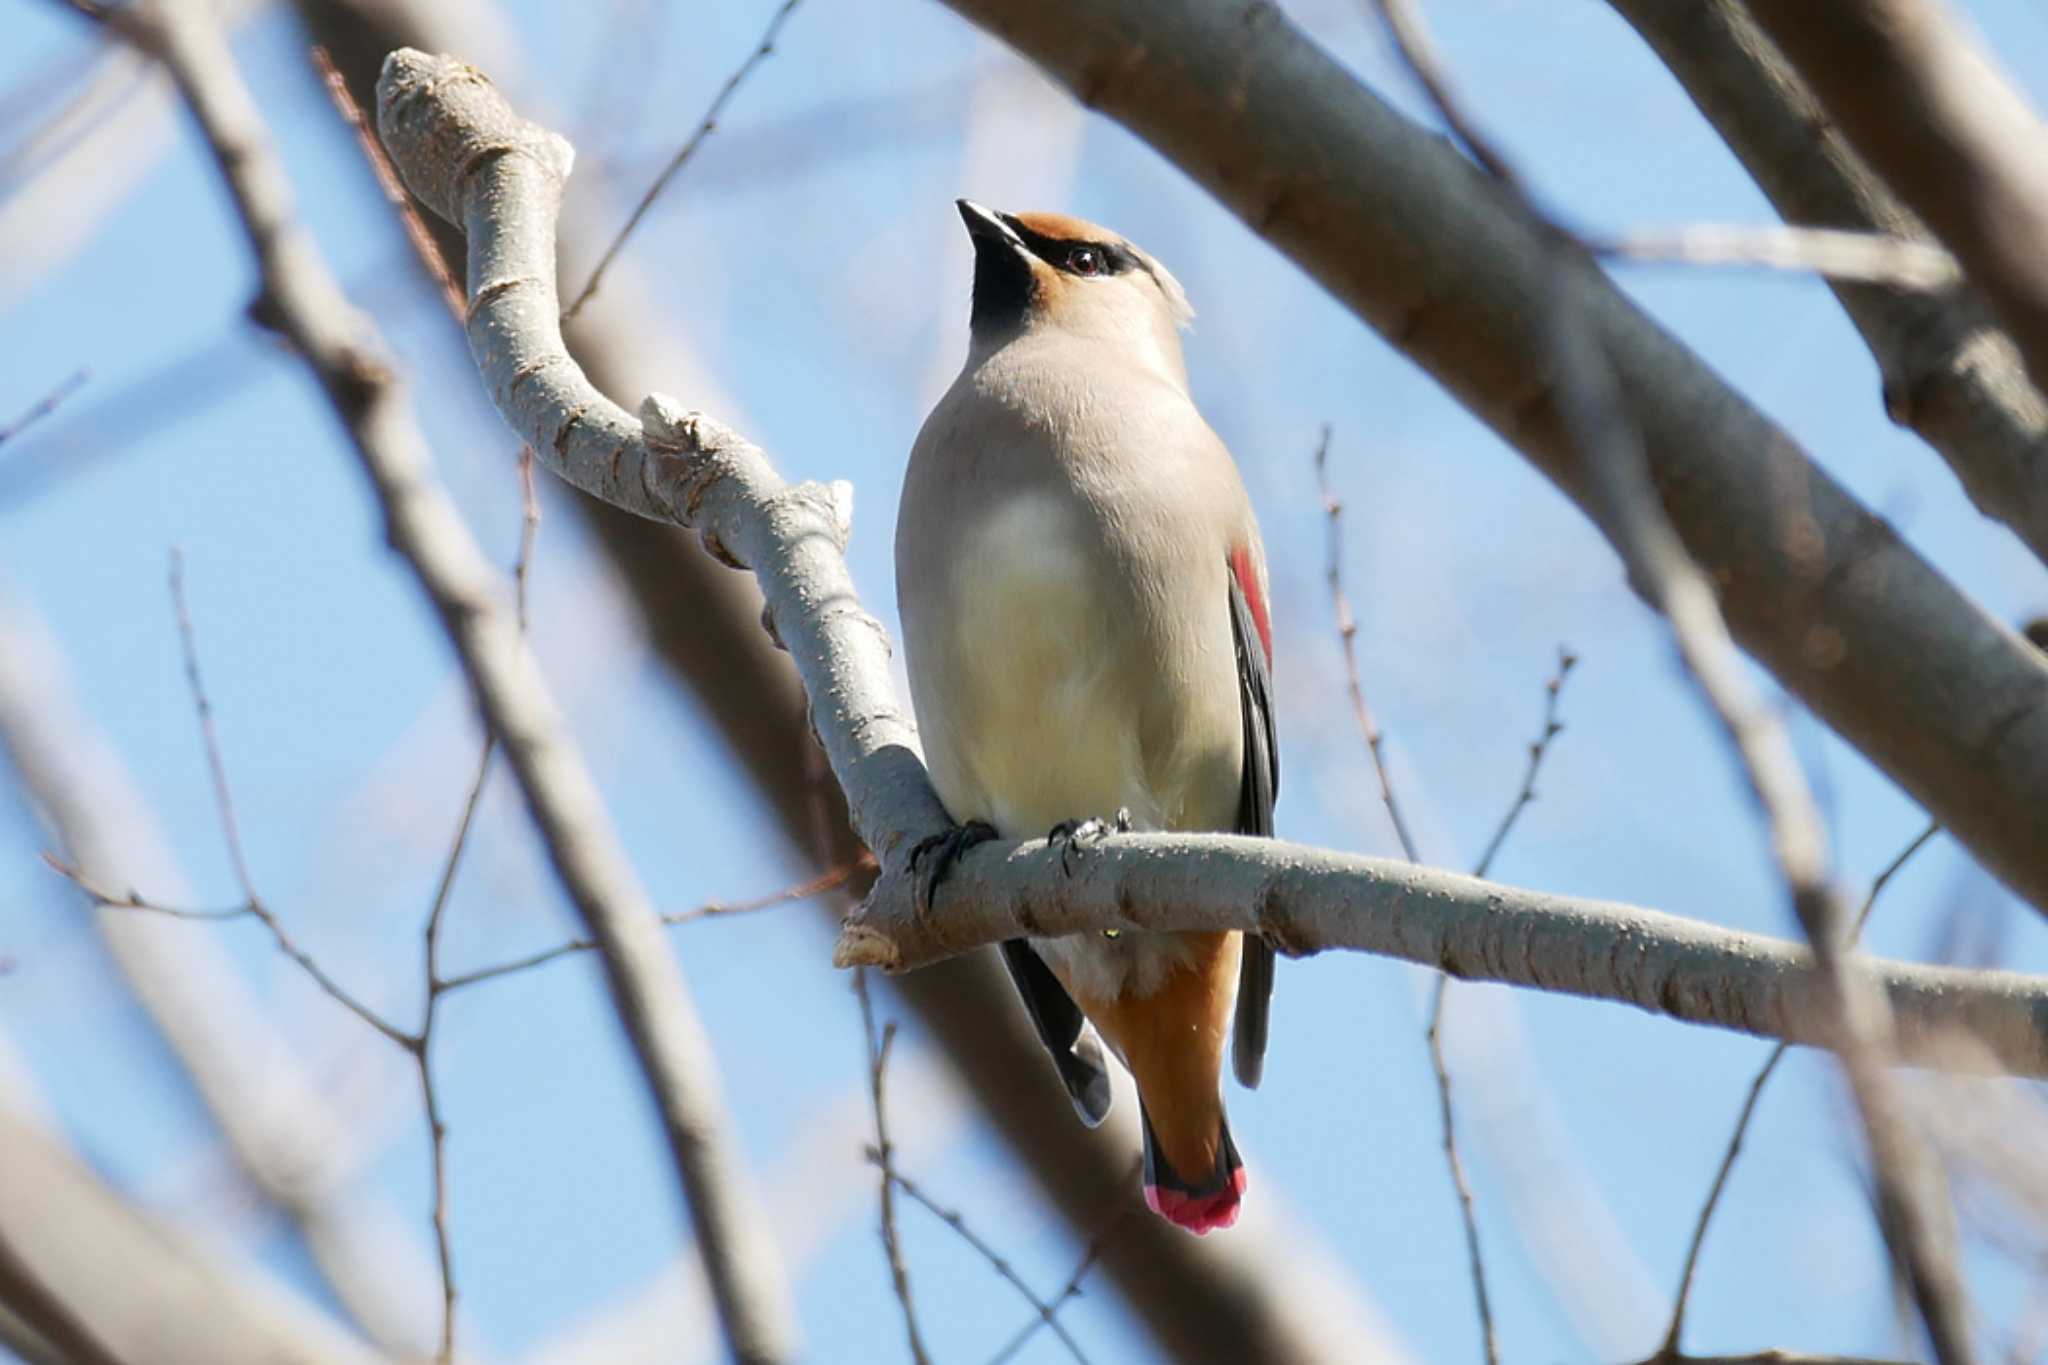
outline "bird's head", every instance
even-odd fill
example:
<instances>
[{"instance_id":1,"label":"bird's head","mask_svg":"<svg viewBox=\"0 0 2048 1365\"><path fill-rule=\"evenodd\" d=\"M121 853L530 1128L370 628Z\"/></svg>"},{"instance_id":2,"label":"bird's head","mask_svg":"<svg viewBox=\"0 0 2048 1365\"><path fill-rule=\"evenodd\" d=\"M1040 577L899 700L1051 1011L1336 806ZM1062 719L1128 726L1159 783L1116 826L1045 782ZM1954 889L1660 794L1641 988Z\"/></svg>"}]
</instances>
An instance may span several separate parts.
<instances>
[{"instance_id":1,"label":"bird's head","mask_svg":"<svg viewBox=\"0 0 2048 1365\"><path fill-rule=\"evenodd\" d=\"M956 203L976 250L970 330L977 346L995 345L1026 331L1045 329L1126 348L1136 357L1150 359L1184 387L1185 375L1178 334L1193 315L1181 286L1161 264L1118 234L1080 219L1052 213L1005 214L963 198Z\"/></svg>"}]
</instances>

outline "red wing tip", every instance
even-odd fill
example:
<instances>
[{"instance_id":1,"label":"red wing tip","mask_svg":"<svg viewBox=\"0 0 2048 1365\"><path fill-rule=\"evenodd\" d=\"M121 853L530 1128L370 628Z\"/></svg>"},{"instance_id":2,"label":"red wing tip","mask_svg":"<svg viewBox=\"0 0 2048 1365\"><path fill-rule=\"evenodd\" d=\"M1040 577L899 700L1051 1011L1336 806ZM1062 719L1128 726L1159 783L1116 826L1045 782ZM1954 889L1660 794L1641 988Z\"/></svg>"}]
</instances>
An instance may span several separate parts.
<instances>
[{"instance_id":1,"label":"red wing tip","mask_svg":"<svg viewBox=\"0 0 2048 1365\"><path fill-rule=\"evenodd\" d=\"M1172 1223L1198 1235L1205 1235L1211 1231L1231 1227L1237 1219L1246 1182L1246 1172L1241 1167L1231 1173L1230 1184L1210 1194L1192 1195L1150 1184L1144 1187L1145 1202L1150 1209Z\"/></svg>"}]
</instances>

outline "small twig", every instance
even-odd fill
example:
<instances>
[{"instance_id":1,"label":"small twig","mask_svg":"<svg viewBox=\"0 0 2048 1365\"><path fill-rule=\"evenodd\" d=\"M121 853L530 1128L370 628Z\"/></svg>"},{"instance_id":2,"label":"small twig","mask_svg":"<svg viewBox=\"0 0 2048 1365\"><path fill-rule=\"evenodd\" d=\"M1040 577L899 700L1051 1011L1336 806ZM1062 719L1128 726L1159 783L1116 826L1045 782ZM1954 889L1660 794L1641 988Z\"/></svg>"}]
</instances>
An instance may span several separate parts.
<instances>
[{"instance_id":1,"label":"small twig","mask_svg":"<svg viewBox=\"0 0 2048 1365\"><path fill-rule=\"evenodd\" d=\"M1486 1359L1498 1362L1498 1341L1491 1308L1472 1195L1457 1145L1450 1074L1442 1046L1441 1029L1450 977L1438 973L1425 1035L1438 1093L1443 1149L1459 1203ZM1557 671L1546 681L1543 723L1538 736L1530 745L1522 783L1492 838L1475 866L1474 877L1484 877L1524 809L1535 799L1535 782L1553 739L1564 729L1557 714L1562 688L1578 658L1568 649L1560 646Z\"/></svg>"},{"instance_id":2,"label":"small twig","mask_svg":"<svg viewBox=\"0 0 2048 1365\"><path fill-rule=\"evenodd\" d=\"M1098 1227L1083 1250L1082 1255L1059 1293L1055 1295L1048 1306L1055 1315L1071 1300L1080 1295L1082 1282L1096 1263L1104 1249L1137 1206L1136 1188L1142 1169L1142 1158L1137 1158L1131 1166L1129 1184L1133 1187L1129 1197L1117 1201L1107 1217ZM989 1361L987 1365L1006 1365L1050 1320L1043 1316L1035 1316L1021 1327Z\"/></svg>"},{"instance_id":3,"label":"small twig","mask_svg":"<svg viewBox=\"0 0 2048 1365\"><path fill-rule=\"evenodd\" d=\"M1657 1355L1641 1365L1906 1365L1906 1362L1885 1358L1804 1353L1777 1349L1731 1355Z\"/></svg>"},{"instance_id":4,"label":"small twig","mask_svg":"<svg viewBox=\"0 0 2048 1365\"><path fill-rule=\"evenodd\" d=\"M0 446L5 444L51 414L89 379L89 371L81 368L63 380L34 404L4 425L0 425Z\"/></svg>"},{"instance_id":5,"label":"small twig","mask_svg":"<svg viewBox=\"0 0 2048 1365\"><path fill-rule=\"evenodd\" d=\"M441 931L454 882L471 834L495 755L494 737L486 737L427 916L423 936L423 971L425 990L422 1023L411 1051L417 1068L431 1148L431 1192L430 1219L434 1232L442 1295L442 1321L437 1365L444 1365L453 1360L458 1292L455 1278L449 1224L448 1168L446 1154L447 1125L442 1113L432 1059L433 1034L439 1018L438 1006L449 987L439 971Z\"/></svg>"},{"instance_id":6,"label":"small twig","mask_svg":"<svg viewBox=\"0 0 2048 1365\"><path fill-rule=\"evenodd\" d=\"M673 927L708 918L750 913L812 898L840 888L857 875L871 867L870 860L863 858L782 890L756 898L733 902L711 901L689 909L662 913L659 918L664 925ZM567 955L594 950L595 943L581 937L514 960L449 977L441 982L444 993L549 963Z\"/></svg>"},{"instance_id":7,"label":"small twig","mask_svg":"<svg viewBox=\"0 0 2048 1365\"><path fill-rule=\"evenodd\" d=\"M1451 1081L1441 1043L1441 1027L1450 977L1438 972L1425 1038L1432 1066L1438 1098L1443 1150L1459 1206L1485 1360L1491 1365L1499 1365L1499 1348L1471 1190L1457 1144Z\"/></svg>"},{"instance_id":8,"label":"small twig","mask_svg":"<svg viewBox=\"0 0 2048 1365\"><path fill-rule=\"evenodd\" d=\"M168 582L184 659L184 666L193 705L196 711L223 834L238 883L252 911L261 904L247 863L212 709L201 675L195 632L183 588L183 562L181 549L174 547L170 550Z\"/></svg>"},{"instance_id":9,"label":"small twig","mask_svg":"<svg viewBox=\"0 0 2048 1365\"><path fill-rule=\"evenodd\" d=\"M529 629L529 582L535 544L542 515L535 473L535 456L530 446L522 445L518 458L522 511L522 526L519 546L513 568L516 618L519 631L524 635Z\"/></svg>"},{"instance_id":10,"label":"small twig","mask_svg":"<svg viewBox=\"0 0 2048 1365\"><path fill-rule=\"evenodd\" d=\"M1357 725L1368 748L1378 779L1383 801L1404 856L1412 863L1420 863L1417 847L1402 816L1383 753L1383 735L1365 695L1356 655L1357 622L1342 582L1342 501L1336 496L1328 479L1327 460L1332 428L1324 424L1313 462L1326 516L1327 532L1326 576L1333 615L1345 659L1348 692Z\"/></svg>"},{"instance_id":11,"label":"small twig","mask_svg":"<svg viewBox=\"0 0 2048 1365\"><path fill-rule=\"evenodd\" d=\"M1733 1131L1693 1229L1681 1275L1681 1281L1659 1359L1681 1360L1680 1338L1706 1232L1719 1203L1763 1091L1788 1050L1788 1044L1777 1043L1752 1080ZM1859 937L1881 893L1892 879L1939 831L1940 825L1931 823L1902 849L1874 879L1851 932Z\"/></svg>"},{"instance_id":12,"label":"small twig","mask_svg":"<svg viewBox=\"0 0 2048 1365\"><path fill-rule=\"evenodd\" d=\"M716 127L724 108L751 73L772 54L779 31L802 0L781 0L755 48L730 75L713 100L694 131L651 184L598 261L585 285L561 315L563 322L571 321L598 289L606 271L660 195Z\"/></svg>"},{"instance_id":13,"label":"small twig","mask_svg":"<svg viewBox=\"0 0 2048 1365\"><path fill-rule=\"evenodd\" d=\"M1960 277L1955 261L1943 249L1925 242L1870 232L1795 226L1739 226L1716 224L1690 224L1663 230L1638 229L1614 238L1591 238L1586 243L1596 256L1638 263L1659 263L1698 267L1746 267L1818 274L1832 281L1886 285L1905 290L1934 291L1955 284Z\"/></svg>"},{"instance_id":14,"label":"small twig","mask_svg":"<svg viewBox=\"0 0 2048 1365\"><path fill-rule=\"evenodd\" d=\"M249 901L234 907L218 909L195 909L163 905L144 899L136 891L116 892L95 884L79 869L45 851L42 858L48 866L75 884L102 909L145 912L182 920L219 922L245 918L254 919L267 929L279 950L299 965L322 991L383 1035L402 1046L410 1046L411 1036L391 1023L340 985L293 939L278 920L260 901Z\"/></svg>"},{"instance_id":15,"label":"small twig","mask_svg":"<svg viewBox=\"0 0 2048 1365\"><path fill-rule=\"evenodd\" d=\"M1378 776L1382 799L1404 854L1410 863L1420 864L1419 854L1401 814L1383 752L1383 736L1366 698L1356 657L1357 623L1342 582L1342 503L1330 485L1327 467L1331 428L1325 423L1313 461L1326 515L1326 576L1335 626L1344 652L1349 696L1356 721ZM1485 1358L1489 1365L1498 1365L1499 1351L1472 1193L1458 1146L1451 1081L1441 1043L1441 1025L1446 1003L1448 976L1438 973L1424 1034L1436 1088L1442 1136L1441 1144L1461 1216ZM1482 867L1490 861L1524 804L1534 799L1533 784L1536 769L1554 731L1556 695L1569 662L1562 662L1558 677L1551 682L1546 710L1546 731L1531 749L1531 763L1521 791L1483 858Z\"/></svg>"},{"instance_id":16,"label":"small twig","mask_svg":"<svg viewBox=\"0 0 2048 1365\"><path fill-rule=\"evenodd\" d=\"M459 326L467 322L463 291L406 191L368 120L324 46L315 44L309 52L338 113L351 128L384 196L396 210L412 250L438 286L441 297Z\"/></svg>"},{"instance_id":17,"label":"small twig","mask_svg":"<svg viewBox=\"0 0 2048 1365\"><path fill-rule=\"evenodd\" d=\"M1572 669L1578 661L1577 656L1567 647L1560 646L1557 671L1545 682L1545 704L1542 728L1537 739L1529 745L1527 766L1521 786L1489 843L1476 864L1472 875L1484 879L1488 874L1493 862L1524 809L1536 799L1535 781L1550 745L1564 727L1557 717L1561 691Z\"/></svg>"},{"instance_id":18,"label":"small twig","mask_svg":"<svg viewBox=\"0 0 2048 1365\"><path fill-rule=\"evenodd\" d=\"M1021 1277L1009 1261L973 1231L959 1211L942 1206L918 1185L899 1171L889 1170L886 1175L902 1192L949 1226L964 1241L985 1259L994 1271L1015 1288L1039 1315L1041 1321L1052 1330L1074 1359L1082 1365L1087 1365L1087 1356L1057 1317L1057 1305L1040 1298ZM879 1154L870 1147L867 1154L870 1161L879 1165Z\"/></svg>"},{"instance_id":19,"label":"small twig","mask_svg":"<svg viewBox=\"0 0 2048 1365\"><path fill-rule=\"evenodd\" d=\"M908 1274L902 1255L895 1219L893 1149L886 1130L885 1073L889 1052L896 1034L893 1021L877 1035L865 968L853 973L853 988L858 1000L863 1024L875 1138L870 1158L880 1168L879 1229L894 1291L901 1307L909 1351L914 1365L930 1365L918 1326Z\"/></svg>"},{"instance_id":20,"label":"small twig","mask_svg":"<svg viewBox=\"0 0 2048 1365\"><path fill-rule=\"evenodd\" d=\"M411 249L437 285L441 299L460 328L467 324L463 285L454 277L446 258L438 248L411 195L407 193L374 129L324 45L314 44L309 52L338 115L350 126L384 196L397 213ZM522 446L518 458L522 505L522 533L513 571L518 626L523 633L528 627L528 576L536 534L541 517L531 447Z\"/></svg>"}]
</instances>

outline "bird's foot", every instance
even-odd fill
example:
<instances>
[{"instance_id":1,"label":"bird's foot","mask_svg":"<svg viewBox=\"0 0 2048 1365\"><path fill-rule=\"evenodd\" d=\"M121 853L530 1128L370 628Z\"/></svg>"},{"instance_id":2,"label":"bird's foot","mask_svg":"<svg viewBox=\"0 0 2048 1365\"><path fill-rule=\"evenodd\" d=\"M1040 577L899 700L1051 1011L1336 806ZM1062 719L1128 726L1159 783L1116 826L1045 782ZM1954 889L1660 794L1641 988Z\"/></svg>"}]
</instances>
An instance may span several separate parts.
<instances>
[{"instance_id":1,"label":"bird's foot","mask_svg":"<svg viewBox=\"0 0 2048 1365\"><path fill-rule=\"evenodd\" d=\"M973 847L1000 837L996 829L985 821L971 820L918 842L909 855L909 870L917 877L915 907L920 917L931 914L936 892L958 859Z\"/></svg>"},{"instance_id":2,"label":"bird's foot","mask_svg":"<svg viewBox=\"0 0 2048 1365\"><path fill-rule=\"evenodd\" d=\"M1054 827L1047 835L1048 846L1059 848L1063 875L1069 877L1073 875L1072 857L1076 851L1087 852L1112 833L1129 833L1132 828L1132 818L1128 808L1119 808L1110 819L1092 818L1064 821Z\"/></svg>"}]
</instances>

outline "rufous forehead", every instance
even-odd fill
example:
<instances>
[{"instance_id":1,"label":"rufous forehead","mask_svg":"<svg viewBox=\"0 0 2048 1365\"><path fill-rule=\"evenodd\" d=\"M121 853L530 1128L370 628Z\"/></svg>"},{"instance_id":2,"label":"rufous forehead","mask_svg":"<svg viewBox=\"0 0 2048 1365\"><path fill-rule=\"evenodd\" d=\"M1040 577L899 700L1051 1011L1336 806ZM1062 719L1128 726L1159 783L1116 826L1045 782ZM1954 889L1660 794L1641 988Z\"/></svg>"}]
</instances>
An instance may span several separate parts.
<instances>
[{"instance_id":1,"label":"rufous forehead","mask_svg":"<svg viewBox=\"0 0 2048 1365\"><path fill-rule=\"evenodd\" d=\"M1067 215L1051 212L1026 212L1011 215L1020 223L1032 231L1058 240L1107 241L1113 242L1121 240L1117 234L1095 224Z\"/></svg>"}]
</instances>

